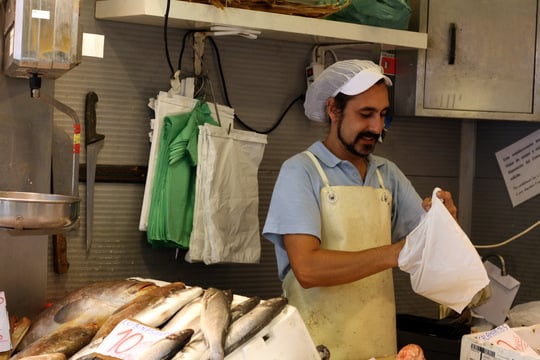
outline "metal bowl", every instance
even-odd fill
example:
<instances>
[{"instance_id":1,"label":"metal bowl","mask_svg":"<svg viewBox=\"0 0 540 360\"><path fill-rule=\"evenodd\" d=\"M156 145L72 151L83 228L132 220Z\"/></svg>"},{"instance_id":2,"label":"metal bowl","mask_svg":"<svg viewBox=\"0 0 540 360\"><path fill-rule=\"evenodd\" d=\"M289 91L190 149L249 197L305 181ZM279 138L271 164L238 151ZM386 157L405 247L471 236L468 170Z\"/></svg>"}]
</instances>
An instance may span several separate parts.
<instances>
[{"instance_id":1,"label":"metal bowl","mask_svg":"<svg viewBox=\"0 0 540 360\"><path fill-rule=\"evenodd\" d=\"M79 212L80 198L73 196L24 192L8 192L0 191L0 227L11 229L22 230L31 229L35 230L42 229L59 229L72 227L79 219Z\"/></svg>"}]
</instances>

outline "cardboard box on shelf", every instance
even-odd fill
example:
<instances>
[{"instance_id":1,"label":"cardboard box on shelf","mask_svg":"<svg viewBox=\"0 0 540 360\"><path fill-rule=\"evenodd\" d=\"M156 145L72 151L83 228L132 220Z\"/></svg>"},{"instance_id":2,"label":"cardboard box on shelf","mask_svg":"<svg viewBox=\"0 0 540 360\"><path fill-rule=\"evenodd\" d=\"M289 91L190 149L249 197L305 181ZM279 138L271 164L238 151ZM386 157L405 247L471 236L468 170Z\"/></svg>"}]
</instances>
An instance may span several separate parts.
<instances>
[{"instance_id":1,"label":"cardboard box on shelf","mask_svg":"<svg viewBox=\"0 0 540 360\"><path fill-rule=\"evenodd\" d=\"M463 336L461 341L460 360L536 360L540 359L538 352L540 348L540 324L524 327L511 328L504 324L492 330Z\"/></svg>"}]
</instances>

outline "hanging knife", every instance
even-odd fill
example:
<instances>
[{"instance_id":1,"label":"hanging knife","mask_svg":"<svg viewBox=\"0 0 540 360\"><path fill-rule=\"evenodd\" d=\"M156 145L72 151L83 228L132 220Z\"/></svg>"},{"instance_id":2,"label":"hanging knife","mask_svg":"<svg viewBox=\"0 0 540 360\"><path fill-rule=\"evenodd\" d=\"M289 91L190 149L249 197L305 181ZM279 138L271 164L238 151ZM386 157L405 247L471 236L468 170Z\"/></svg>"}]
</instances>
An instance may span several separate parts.
<instances>
[{"instance_id":1,"label":"hanging knife","mask_svg":"<svg viewBox=\"0 0 540 360\"><path fill-rule=\"evenodd\" d=\"M96 134L96 104L98 101L98 95L94 92L90 92L86 94L85 111L85 135L86 157L86 252L89 252L92 240L93 234L94 187L95 183L95 174L97 162L97 155L103 146L105 136L101 134Z\"/></svg>"}]
</instances>

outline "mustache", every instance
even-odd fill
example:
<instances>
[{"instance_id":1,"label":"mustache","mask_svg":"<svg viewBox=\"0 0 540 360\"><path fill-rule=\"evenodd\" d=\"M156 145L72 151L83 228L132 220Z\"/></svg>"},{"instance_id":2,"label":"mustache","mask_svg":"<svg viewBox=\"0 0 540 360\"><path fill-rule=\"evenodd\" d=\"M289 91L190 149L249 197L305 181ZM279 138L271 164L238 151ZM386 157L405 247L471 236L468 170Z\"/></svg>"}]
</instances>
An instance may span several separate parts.
<instances>
[{"instance_id":1,"label":"mustache","mask_svg":"<svg viewBox=\"0 0 540 360\"><path fill-rule=\"evenodd\" d=\"M381 135L380 133L376 133L368 131L365 132L362 132L358 134L355 140L358 141L362 138L366 138L378 140Z\"/></svg>"}]
</instances>

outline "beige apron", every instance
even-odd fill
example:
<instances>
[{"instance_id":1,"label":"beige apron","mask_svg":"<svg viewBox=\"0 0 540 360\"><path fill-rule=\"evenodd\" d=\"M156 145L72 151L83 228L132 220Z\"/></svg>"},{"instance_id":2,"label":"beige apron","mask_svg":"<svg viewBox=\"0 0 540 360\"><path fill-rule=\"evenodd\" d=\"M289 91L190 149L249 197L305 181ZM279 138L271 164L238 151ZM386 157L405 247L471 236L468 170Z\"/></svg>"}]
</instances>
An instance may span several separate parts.
<instances>
[{"instance_id":1,"label":"beige apron","mask_svg":"<svg viewBox=\"0 0 540 360\"><path fill-rule=\"evenodd\" d=\"M305 289L301 287L292 271L287 274L283 283L284 293L290 304L298 309L316 345L324 345L329 349L332 360L362 360L374 357L382 357L396 354L396 332L394 292L392 270L389 269L357 281L343 285ZM364 186L330 186L326 176L318 161L312 153L306 152L316 165L325 186L321 190L321 216L322 226L321 247L325 249L355 251L391 244L391 193L385 189L380 172L376 171L381 189Z\"/></svg>"}]
</instances>

